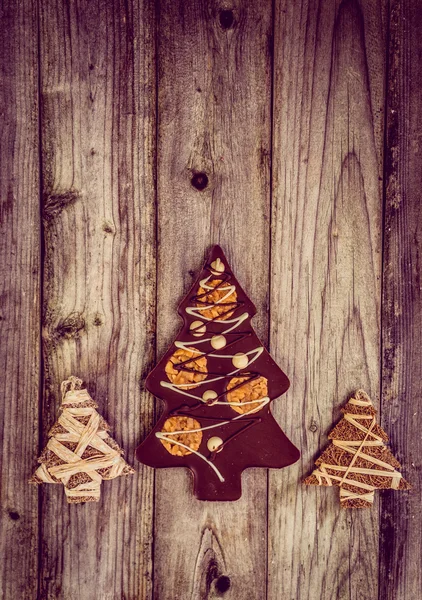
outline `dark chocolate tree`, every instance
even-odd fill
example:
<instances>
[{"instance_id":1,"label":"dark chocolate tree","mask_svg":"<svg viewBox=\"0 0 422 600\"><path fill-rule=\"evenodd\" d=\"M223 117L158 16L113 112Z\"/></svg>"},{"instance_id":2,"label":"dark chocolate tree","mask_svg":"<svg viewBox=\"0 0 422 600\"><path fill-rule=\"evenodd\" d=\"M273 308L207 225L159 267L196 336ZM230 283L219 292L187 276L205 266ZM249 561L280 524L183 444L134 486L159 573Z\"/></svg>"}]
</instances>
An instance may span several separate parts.
<instances>
[{"instance_id":1,"label":"dark chocolate tree","mask_svg":"<svg viewBox=\"0 0 422 600\"><path fill-rule=\"evenodd\" d=\"M185 323L176 340L146 380L146 387L150 392L164 401L165 410L152 432L138 448L136 454L139 461L153 467L187 467L194 473L194 492L197 498L204 500L237 500L241 495L241 472L250 467L264 467L281 468L298 461L299 451L286 437L271 414L270 403L289 388L289 380L272 359L259 340L250 323L257 310L235 278L220 247L214 246L203 269L191 290L178 308Z\"/></svg>"}]
</instances>

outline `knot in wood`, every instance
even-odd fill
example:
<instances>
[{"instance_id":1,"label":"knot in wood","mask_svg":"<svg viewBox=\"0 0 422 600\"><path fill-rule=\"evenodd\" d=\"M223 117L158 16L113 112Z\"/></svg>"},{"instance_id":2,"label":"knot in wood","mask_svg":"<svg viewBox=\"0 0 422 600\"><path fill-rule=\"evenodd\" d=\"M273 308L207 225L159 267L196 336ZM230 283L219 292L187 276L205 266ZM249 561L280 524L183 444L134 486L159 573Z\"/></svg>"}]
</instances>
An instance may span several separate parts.
<instances>
[{"instance_id":1,"label":"knot in wood","mask_svg":"<svg viewBox=\"0 0 422 600\"><path fill-rule=\"evenodd\" d=\"M63 192L55 194L51 194L45 193L44 196L43 219L45 224L47 224L55 218L65 209L74 204L82 198L82 192L73 188Z\"/></svg>"},{"instance_id":2,"label":"knot in wood","mask_svg":"<svg viewBox=\"0 0 422 600\"><path fill-rule=\"evenodd\" d=\"M56 329L57 336L61 338L69 339L73 338L77 336L79 332L85 328L85 321L81 314L77 312L74 312L60 322Z\"/></svg>"},{"instance_id":3,"label":"knot in wood","mask_svg":"<svg viewBox=\"0 0 422 600\"><path fill-rule=\"evenodd\" d=\"M231 582L229 577L223 575L218 578L216 582L216 590L221 593L225 593L230 587Z\"/></svg>"},{"instance_id":4,"label":"knot in wood","mask_svg":"<svg viewBox=\"0 0 422 600\"><path fill-rule=\"evenodd\" d=\"M316 420L312 418L309 428L309 429L312 433L316 433L314 432L318 431L318 426Z\"/></svg>"},{"instance_id":5,"label":"knot in wood","mask_svg":"<svg viewBox=\"0 0 422 600\"><path fill-rule=\"evenodd\" d=\"M207 187L208 183L208 176L203 172L199 172L194 174L191 180L191 182L192 186L196 188L199 192L203 190Z\"/></svg>"},{"instance_id":6,"label":"knot in wood","mask_svg":"<svg viewBox=\"0 0 422 600\"><path fill-rule=\"evenodd\" d=\"M233 27L235 21L234 17L233 10L229 9L225 9L220 12L219 18L220 24L223 30L227 30Z\"/></svg>"}]
</instances>

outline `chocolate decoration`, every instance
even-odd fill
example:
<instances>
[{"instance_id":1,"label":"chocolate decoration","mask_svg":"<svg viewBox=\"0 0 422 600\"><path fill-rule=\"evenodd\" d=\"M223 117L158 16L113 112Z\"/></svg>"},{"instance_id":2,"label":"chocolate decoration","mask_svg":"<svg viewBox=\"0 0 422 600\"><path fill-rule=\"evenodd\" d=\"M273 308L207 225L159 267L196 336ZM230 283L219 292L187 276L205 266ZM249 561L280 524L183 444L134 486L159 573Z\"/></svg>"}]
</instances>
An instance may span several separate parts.
<instances>
[{"instance_id":1,"label":"chocolate decoration","mask_svg":"<svg viewBox=\"0 0 422 600\"><path fill-rule=\"evenodd\" d=\"M136 457L142 463L157 468L188 467L193 474L195 495L199 500L232 501L241 497L241 472L250 467L279 468L289 466L298 460L300 453L284 434L271 414L270 403L289 388L289 380L267 352L253 330L250 322L257 310L235 278L220 247L214 246L200 274L189 293L179 306L178 313L182 316L184 324L176 340L146 379L146 389L164 402L164 412L153 430L136 451ZM200 423L202 438L197 452L182 456L173 455L164 446L161 439L186 449L183 443L176 442L175 433L163 432L163 424L171 417L190 417ZM248 401L251 407L250 412L238 412L228 403L227 394L260 377L267 379L268 396ZM199 354L171 366L175 373L188 373L202 380L192 383L172 383L165 369L174 353L181 348L195 349ZM208 297L214 289L226 293L215 302L210 302ZM217 307L220 311L222 304L227 308L214 317L205 318L204 314ZM233 362L246 361L244 356L233 358L240 353L247 356L248 365L243 369L236 368ZM226 342L225 346L214 349L210 338L223 335L225 339L218 338L219 344ZM189 364L203 357L206 359L206 378L203 367ZM227 390L231 378L246 378ZM210 389L214 393L205 402L201 396ZM210 438L214 439L210 451L207 444ZM237 295L236 299L230 299L234 291ZM211 283L208 291L203 287ZM211 286L216 280L221 282ZM195 321L201 322L192 327ZM199 293L201 287L205 293Z\"/></svg>"}]
</instances>

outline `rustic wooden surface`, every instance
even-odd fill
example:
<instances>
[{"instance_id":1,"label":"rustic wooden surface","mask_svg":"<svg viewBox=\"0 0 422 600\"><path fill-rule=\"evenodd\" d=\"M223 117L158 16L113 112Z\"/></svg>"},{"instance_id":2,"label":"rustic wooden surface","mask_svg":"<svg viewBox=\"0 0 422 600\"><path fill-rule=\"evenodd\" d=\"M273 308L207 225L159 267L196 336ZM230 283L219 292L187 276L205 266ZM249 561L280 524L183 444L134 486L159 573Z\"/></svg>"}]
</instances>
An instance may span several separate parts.
<instances>
[{"instance_id":1,"label":"rustic wooden surface","mask_svg":"<svg viewBox=\"0 0 422 600\"><path fill-rule=\"evenodd\" d=\"M420 172L421 168L422 11L417 0L336 0L332 2L225 0L115 0L111 2L4 0L0 8L1 113L0 220L1 439L2 443L0 550L0 597L5 599L122 600L281 600L407 600L421 595L421 412L419 399L422 337ZM189 475L181 470L156 471L135 464L136 475L104 484L100 505L68 506L60 486L44 486L40 491L26 484L58 410L60 381L72 373L84 378L132 464L135 446L149 430L161 407L143 390L144 377L180 328L176 308L212 243L222 244L235 271L259 310L253 326L292 381L288 394L274 403L274 413L288 437L303 450L299 464L281 471L251 470L243 475L243 498L235 503L201 503L192 497ZM409 493L379 492L372 510L341 512L336 490L302 487L301 482L322 447L348 393L362 385L374 396L384 428L414 490Z\"/></svg>"}]
</instances>

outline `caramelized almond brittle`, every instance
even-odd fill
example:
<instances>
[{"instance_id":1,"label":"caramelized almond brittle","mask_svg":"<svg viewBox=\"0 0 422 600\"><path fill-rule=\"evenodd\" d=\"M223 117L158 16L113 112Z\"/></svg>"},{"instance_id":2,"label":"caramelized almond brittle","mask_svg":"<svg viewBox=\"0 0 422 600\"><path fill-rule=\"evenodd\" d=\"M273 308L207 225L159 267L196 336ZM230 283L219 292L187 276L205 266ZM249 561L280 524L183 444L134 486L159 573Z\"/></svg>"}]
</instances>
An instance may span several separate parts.
<instances>
[{"instance_id":1,"label":"caramelized almond brittle","mask_svg":"<svg viewBox=\"0 0 422 600\"><path fill-rule=\"evenodd\" d=\"M198 429L201 427L198 421L190 417L182 416L172 416L165 421L162 429L162 433L167 435L170 439L183 444L191 449L190 450L170 441L163 439L159 439L169 453L175 456L185 456L191 454L191 450L198 451L202 438L202 431L191 431ZM182 432L174 435L170 435L175 431Z\"/></svg>"},{"instance_id":2,"label":"caramelized almond brittle","mask_svg":"<svg viewBox=\"0 0 422 600\"><path fill-rule=\"evenodd\" d=\"M262 376L257 377L248 381L249 377L233 377L229 382L227 386L227 390L234 390L227 392L227 400L233 410L241 414L244 414L258 409L263 404L260 402L252 402L255 400L260 400L268 395L267 379ZM249 403L249 402L253 403L240 406L231 403Z\"/></svg>"},{"instance_id":3,"label":"caramelized almond brittle","mask_svg":"<svg viewBox=\"0 0 422 600\"><path fill-rule=\"evenodd\" d=\"M197 301L197 306L210 306L200 311L205 318L212 319L226 320L231 317L236 307L237 299L237 294L234 288L230 294L230 284L218 279L207 281L207 286L215 288L213 291L205 290L200 286L196 295L200 298Z\"/></svg>"},{"instance_id":4,"label":"caramelized almond brittle","mask_svg":"<svg viewBox=\"0 0 422 600\"><path fill-rule=\"evenodd\" d=\"M183 389L187 390L195 387L207 377L207 360L205 356L202 356L201 352L193 348L178 348L170 358L165 367L165 371L170 381L176 385L183 385ZM174 366L189 360L180 370Z\"/></svg>"}]
</instances>

